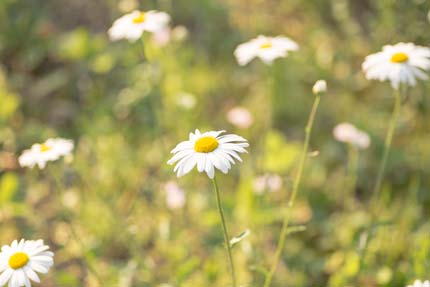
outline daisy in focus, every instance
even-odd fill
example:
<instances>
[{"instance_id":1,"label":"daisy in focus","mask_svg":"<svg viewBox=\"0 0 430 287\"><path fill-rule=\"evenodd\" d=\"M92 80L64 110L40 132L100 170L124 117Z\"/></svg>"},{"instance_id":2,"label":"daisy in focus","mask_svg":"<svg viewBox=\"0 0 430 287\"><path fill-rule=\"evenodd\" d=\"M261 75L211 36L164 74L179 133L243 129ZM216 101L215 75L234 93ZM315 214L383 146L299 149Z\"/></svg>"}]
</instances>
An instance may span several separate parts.
<instances>
[{"instance_id":1,"label":"daisy in focus","mask_svg":"<svg viewBox=\"0 0 430 287\"><path fill-rule=\"evenodd\" d=\"M239 64L239 65L243 66L249 63L255 58L259 58L266 64L271 64L274 60L278 58L282 58L287 56L289 51L295 51L299 49L298 44L292 40L288 38L283 36L271 37L261 35L256 38L251 40L248 42L241 44L235 49L234 54Z\"/></svg>"},{"instance_id":2,"label":"daisy in focus","mask_svg":"<svg viewBox=\"0 0 430 287\"><path fill-rule=\"evenodd\" d=\"M333 131L333 134L336 140L350 144L360 149L365 149L369 147L370 143L370 138L368 134L358 129L353 125L349 123L341 123L336 126Z\"/></svg>"},{"instance_id":3,"label":"daisy in focus","mask_svg":"<svg viewBox=\"0 0 430 287\"><path fill-rule=\"evenodd\" d=\"M213 179L215 175L215 168L226 174L235 162L235 160L242 161L238 153L247 153L246 149L249 145L246 139L238 135L232 134L220 135L226 131L212 131L201 133L197 128L194 133L190 133L189 140L179 143L171 152L173 156L167 163L170 165L177 164L174 168L174 172L177 172L177 176L180 177L188 173L196 166L199 172L206 172L209 178Z\"/></svg>"},{"instance_id":4,"label":"daisy in focus","mask_svg":"<svg viewBox=\"0 0 430 287\"><path fill-rule=\"evenodd\" d=\"M28 167L32 168L36 165L41 169L45 168L47 162L57 160L61 157L70 155L73 150L74 146L73 142L74 141L60 138L52 138L41 144L37 143L32 145L30 149L24 151L21 155L18 160L21 167Z\"/></svg>"},{"instance_id":5,"label":"daisy in focus","mask_svg":"<svg viewBox=\"0 0 430 287\"><path fill-rule=\"evenodd\" d=\"M131 42L133 42L140 38L145 31L155 33L166 29L170 21L170 16L164 12L160 12L153 10L145 12L135 10L115 20L112 26L108 31L108 34L111 41L115 41L123 39L127 39Z\"/></svg>"},{"instance_id":6,"label":"daisy in focus","mask_svg":"<svg viewBox=\"0 0 430 287\"><path fill-rule=\"evenodd\" d=\"M11 245L5 245L1 248L0 257L0 286L4 286L9 282L8 287L31 287L31 283L30 280L35 282L40 283L40 279L36 272L41 273L47 273L49 269L53 264L53 252L49 251L49 246L45 245L44 244L43 240L26 240L22 239L21 241L14 240Z\"/></svg>"},{"instance_id":7,"label":"daisy in focus","mask_svg":"<svg viewBox=\"0 0 430 287\"><path fill-rule=\"evenodd\" d=\"M413 284L414 285L407 285L407 287L430 287L430 282L429 280L423 281L419 280L415 280Z\"/></svg>"},{"instance_id":8,"label":"daisy in focus","mask_svg":"<svg viewBox=\"0 0 430 287\"><path fill-rule=\"evenodd\" d=\"M362 67L365 73L367 79L383 81L389 80L393 89L399 89L400 84L412 86L416 86L417 79L426 80L428 77L426 71L430 70L430 49L422 46L417 46L412 43L399 43L395 45L387 45L383 47L382 51L368 56L366 57Z\"/></svg>"}]
</instances>

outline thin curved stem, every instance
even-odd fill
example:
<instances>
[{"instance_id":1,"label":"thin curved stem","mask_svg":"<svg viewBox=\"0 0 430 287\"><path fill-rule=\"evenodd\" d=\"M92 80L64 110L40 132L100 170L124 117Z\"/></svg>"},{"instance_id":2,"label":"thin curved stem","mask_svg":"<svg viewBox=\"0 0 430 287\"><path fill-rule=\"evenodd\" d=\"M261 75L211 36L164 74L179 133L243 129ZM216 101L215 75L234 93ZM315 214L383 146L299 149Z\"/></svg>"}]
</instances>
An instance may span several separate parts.
<instances>
[{"instance_id":1,"label":"thin curved stem","mask_svg":"<svg viewBox=\"0 0 430 287\"><path fill-rule=\"evenodd\" d=\"M350 197L350 196L355 197L355 191L357 183L358 172L358 168L359 152L357 147L351 144L348 147L348 158L347 179L347 185L344 189L343 193L343 197L344 205L345 205Z\"/></svg>"},{"instance_id":2,"label":"thin curved stem","mask_svg":"<svg viewBox=\"0 0 430 287\"><path fill-rule=\"evenodd\" d=\"M291 196L288 202L288 210L284 219L283 225L281 231L275 256L270 270L265 279L264 287L268 287L271 285L272 279L275 273L280 260L285 243L288 232L288 227L290 219L290 214L296 198L299 189L304 167L308 152L309 145L312 128L315 116L319 105L320 99L320 95L316 95L305 130L305 140L302 151L298 169L293 185L293 188Z\"/></svg>"},{"instance_id":3,"label":"thin curved stem","mask_svg":"<svg viewBox=\"0 0 430 287\"><path fill-rule=\"evenodd\" d=\"M402 99L401 95L400 90L394 90L395 101L394 106L384 143L384 147L383 156L379 168L378 172L375 186L374 191L372 197L372 202L375 201L375 208L376 210L371 213L371 220L370 225L367 231L366 230L365 240L361 249L359 268L357 275L358 276L363 268L364 263L365 263L364 259L366 255L369 243L373 237L374 233L374 226L377 219L378 209L378 201L385 170L388 157L391 146L392 140L397 123L400 112Z\"/></svg>"},{"instance_id":4,"label":"thin curved stem","mask_svg":"<svg viewBox=\"0 0 430 287\"><path fill-rule=\"evenodd\" d=\"M401 96L399 90L395 90L395 102L394 107L389 125L385 139L384 144L384 148L382 160L379 167L375 186L373 196L373 198L377 200L379 196L383 179L387 161L389 154L394 133L400 111L401 105Z\"/></svg>"},{"instance_id":5,"label":"thin curved stem","mask_svg":"<svg viewBox=\"0 0 430 287\"><path fill-rule=\"evenodd\" d=\"M236 279L235 272L234 263L231 250L230 241L230 240L226 223L223 210L222 205L219 189L216 177L214 177L212 181L214 189L216 196L217 205L222 225L222 227L224 235L225 246L228 256L228 261L230 266L231 280L232 278L233 287L236 287Z\"/></svg>"}]
</instances>

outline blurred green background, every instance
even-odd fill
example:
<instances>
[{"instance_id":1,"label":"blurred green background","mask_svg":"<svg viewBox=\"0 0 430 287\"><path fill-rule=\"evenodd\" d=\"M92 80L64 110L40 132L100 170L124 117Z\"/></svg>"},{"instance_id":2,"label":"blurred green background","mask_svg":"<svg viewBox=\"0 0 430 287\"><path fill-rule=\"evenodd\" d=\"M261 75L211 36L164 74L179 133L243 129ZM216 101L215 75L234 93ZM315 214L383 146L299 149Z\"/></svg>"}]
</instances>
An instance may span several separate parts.
<instances>
[{"instance_id":1,"label":"blurred green background","mask_svg":"<svg viewBox=\"0 0 430 287\"><path fill-rule=\"evenodd\" d=\"M0 244L9 244L14 238L43 239L55 250L55 266L39 286L118 286L169 287L229 286L229 276L223 248L223 239L211 184L206 175L195 172L178 180L167 162L170 150L196 128L203 130L227 130L248 138L251 146L243 164L236 165L228 175L218 175L231 235L236 235L248 228L252 233L233 249L239 280L243 286L260 287L273 257L304 134L304 128L313 99L311 87L320 78L328 80L329 92L323 96L311 139L311 149L319 154L308 158L303 181L293 213L292 225L305 226L306 230L289 235L282 260L272 286L324 286L335 287L358 286L404 286L416 279L428 279L430 270L430 83L422 81L411 91L403 106L388 164L381 197L382 213L364 252L372 205L371 194L393 103L392 91L388 83L368 82L360 69L366 55L379 51L383 45L404 41L427 46L430 39L430 2L425 0L159 0L147 1L127 0L1 0L0 9ZM162 44L148 34L143 37L146 59L142 58L141 42L109 42L106 32L116 18L134 9L166 11L172 17L170 41ZM238 67L233 55L235 46L260 34L289 36L299 44L301 49L267 67L258 60L245 67ZM23 149L54 136L74 139L75 143L74 160L50 163L45 170L19 168L17 158ZM332 137L333 126L347 120L371 135L371 148L360 152L356 188L348 188L348 148ZM186 193L186 205L181 208L170 208L166 203L165 183L174 180ZM253 124L247 129L233 126L225 116L234 106L247 107L253 116ZM255 180L264 173L282 176L282 187L276 192L256 192ZM273 119L269 130L267 124L270 113Z\"/></svg>"}]
</instances>

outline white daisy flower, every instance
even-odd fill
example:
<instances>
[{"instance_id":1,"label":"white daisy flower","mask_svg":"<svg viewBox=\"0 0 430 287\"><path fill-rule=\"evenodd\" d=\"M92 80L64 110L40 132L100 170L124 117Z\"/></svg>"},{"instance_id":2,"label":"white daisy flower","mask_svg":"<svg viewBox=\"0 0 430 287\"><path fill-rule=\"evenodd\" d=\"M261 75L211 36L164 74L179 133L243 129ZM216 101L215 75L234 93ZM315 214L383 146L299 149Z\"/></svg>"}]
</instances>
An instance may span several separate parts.
<instances>
[{"instance_id":1,"label":"white daisy flower","mask_svg":"<svg viewBox=\"0 0 430 287\"><path fill-rule=\"evenodd\" d=\"M368 134L358 129L353 125L349 123L341 123L336 126L333 131L333 134L336 140L347 143L351 144L361 149L365 149L369 147L370 143L370 138Z\"/></svg>"},{"instance_id":2,"label":"white daisy flower","mask_svg":"<svg viewBox=\"0 0 430 287\"><path fill-rule=\"evenodd\" d=\"M8 287L31 287L30 280L39 283L40 281L39 277L36 272L41 273L47 273L49 269L53 264L53 252L48 251L49 247L50 246L44 245L43 240L26 240L22 239L21 241L14 240L11 245L5 245L1 248L0 257L0 286L5 286L8 281L9 281Z\"/></svg>"},{"instance_id":3,"label":"white daisy flower","mask_svg":"<svg viewBox=\"0 0 430 287\"><path fill-rule=\"evenodd\" d=\"M73 141L65 139L59 138L52 138L54 139L49 139L45 142L41 144L37 143L32 145L30 149L24 151L21 155L18 160L21 167L28 167L32 168L36 165L41 169L43 169L48 161L54 161L58 159L62 156L70 155L74 147Z\"/></svg>"},{"instance_id":4,"label":"white daisy flower","mask_svg":"<svg viewBox=\"0 0 430 287\"><path fill-rule=\"evenodd\" d=\"M220 135L226 131L212 131L201 133L197 128L194 133L189 133L189 140L179 143L171 152L173 156L167 163L170 165L177 163L174 168L174 172L177 172L177 176L180 177L188 173L196 166L198 171L201 172L205 171L209 178L213 179L215 175L215 168L222 171L225 175L229 171L231 165L235 163L234 159L242 161L238 154L239 153L246 153L245 148L249 146L247 140L240 136L234 134Z\"/></svg>"},{"instance_id":5,"label":"white daisy flower","mask_svg":"<svg viewBox=\"0 0 430 287\"><path fill-rule=\"evenodd\" d=\"M170 21L170 16L164 12L160 12L153 10L145 12L136 10L123 16L114 21L112 27L108 30L108 34L111 41L115 41L123 39L127 39L131 42L135 41L141 37L144 31L155 33L164 29L165 29Z\"/></svg>"},{"instance_id":6,"label":"white daisy flower","mask_svg":"<svg viewBox=\"0 0 430 287\"><path fill-rule=\"evenodd\" d=\"M415 280L413 284L414 285L407 285L407 287L430 287L430 281L428 280L422 282L421 280Z\"/></svg>"},{"instance_id":7,"label":"white daisy flower","mask_svg":"<svg viewBox=\"0 0 430 287\"><path fill-rule=\"evenodd\" d=\"M286 57L289 51L295 51L299 49L299 47L297 43L288 38L283 36L271 37L261 35L254 39L253 39L248 42L241 44L235 49L234 54L239 64L243 66L247 64L255 58L257 57L261 59L265 64L271 64L275 59L280 58Z\"/></svg>"},{"instance_id":8,"label":"white daisy flower","mask_svg":"<svg viewBox=\"0 0 430 287\"><path fill-rule=\"evenodd\" d=\"M389 80L394 89L398 89L401 84L412 86L415 86L417 79L425 80L429 77L424 72L430 70L430 49L426 47L417 46L412 43L399 43L395 45L387 45L383 47L382 51L368 56L366 57L362 67L368 79L383 81Z\"/></svg>"}]
</instances>

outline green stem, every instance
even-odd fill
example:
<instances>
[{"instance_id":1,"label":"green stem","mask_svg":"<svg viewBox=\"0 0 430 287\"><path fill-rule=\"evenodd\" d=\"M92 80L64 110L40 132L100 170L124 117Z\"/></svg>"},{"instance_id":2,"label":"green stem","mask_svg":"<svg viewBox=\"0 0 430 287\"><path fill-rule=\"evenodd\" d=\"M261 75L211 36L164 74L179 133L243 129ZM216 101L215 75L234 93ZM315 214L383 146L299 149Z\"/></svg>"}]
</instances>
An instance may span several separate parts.
<instances>
[{"instance_id":1,"label":"green stem","mask_svg":"<svg viewBox=\"0 0 430 287\"><path fill-rule=\"evenodd\" d=\"M310 138L311 133L314 120L318 107L320 100L320 95L316 95L307 124L305 130L305 139L297 173L293 184L293 188L291 196L288 202L288 211L286 214L281 231L277 248L272 266L270 270L265 279L264 287L270 287L272 279L279 263L288 233L288 228L290 217L291 210L294 204L295 199L297 195L301 180L309 146Z\"/></svg>"},{"instance_id":2,"label":"green stem","mask_svg":"<svg viewBox=\"0 0 430 287\"><path fill-rule=\"evenodd\" d=\"M358 155L359 157L358 149L357 147L351 144L348 147L349 151L348 152L348 156L347 185L344 192L344 197L343 196L344 203L345 205L345 201L355 197L355 192L357 180L358 164ZM345 194L346 190L347 194Z\"/></svg>"},{"instance_id":3,"label":"green stem","mask_svg":"<svg viewBox=\"0 0 430 287\"><path fill-rule=\"evenodd\" d=\"M366 255L369 243L373 237L375 231L373 229L377 218L378 210L378 200L381 188L383 178L389 153L391 146L392 140L400 111L402 97L401 97L400 89L394 91L395 101L394 106L384 143L384 148L382 160L380 164L378 172L375 186L371 201L375 203L376 211L372 212L370 226L367 231L367 236L362 248L362 251L360 255L360 260L359 269L356 276L358 276L363 268L364 263L365 263L364 259Z\"/></svg>"},{"instance_id":4,"label":"green stem","mask_svg":"<svg viewBox=\"0 0 430 287\"><path fill-rule=\"evenodd\" d=\"M380 164L377 176L373 197L376 201L378 199L380 192L383 178L389 153L391 146L392 140L400 111L401 105L401 96L399 90L395 90L395 103L388 129L385 139L384 144L384 148L382 160Z\"/></svg>"},{"instance_id":5,"label":"green stem","mask_svg":"<svg viewBox=\"0 0 430 287\"><path fill-rule=\"evenodd\" d=\"M216 196L217 204L218 209L221 220L224 236L225 245L228 255L228 259L230 267L230 271L233 285L233 287L236 287L236 280L234 264L231 250L230 241L230 240L226 223L223 210L222 205L219 189L216 177L214 177L213 180L213 185Z\"/></svg>"}]
</instances>

